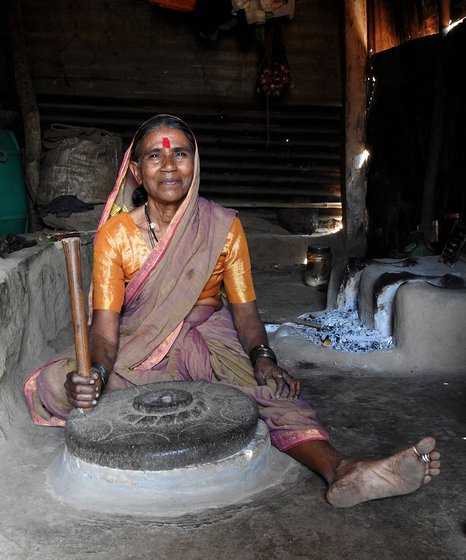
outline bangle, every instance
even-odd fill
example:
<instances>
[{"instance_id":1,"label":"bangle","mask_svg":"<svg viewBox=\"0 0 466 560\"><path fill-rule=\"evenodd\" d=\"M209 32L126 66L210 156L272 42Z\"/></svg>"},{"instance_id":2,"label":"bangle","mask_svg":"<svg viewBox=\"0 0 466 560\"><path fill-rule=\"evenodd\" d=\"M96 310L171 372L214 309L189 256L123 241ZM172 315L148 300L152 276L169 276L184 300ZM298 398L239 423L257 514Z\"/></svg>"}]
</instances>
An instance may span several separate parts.
<instances>
[{"instance_id":1,"label":"bangle","mask_svg":"<svg viewBox=\"0 0 466 560\"><path fill-rule=\"evenodd\" d=\"M91 366L93 368L97 371L101 379L102 385L102 392L103 390L107 384L110 374L106 368L102 364L98 363L92 363Z\"/></svg>"},{"instance_id":2,"label":"bangle","mask_svg":"<svg viewBox=\"0 0 466 560\"><path fill-rule=\"evenodd\" d=\"M255 347L250 351L249 356L253 366L255 366L256 361L261 358L268 358L277 363L277 358L275 354L272 349L265 345L260 345Z\"/></svg>"}]
</instances>

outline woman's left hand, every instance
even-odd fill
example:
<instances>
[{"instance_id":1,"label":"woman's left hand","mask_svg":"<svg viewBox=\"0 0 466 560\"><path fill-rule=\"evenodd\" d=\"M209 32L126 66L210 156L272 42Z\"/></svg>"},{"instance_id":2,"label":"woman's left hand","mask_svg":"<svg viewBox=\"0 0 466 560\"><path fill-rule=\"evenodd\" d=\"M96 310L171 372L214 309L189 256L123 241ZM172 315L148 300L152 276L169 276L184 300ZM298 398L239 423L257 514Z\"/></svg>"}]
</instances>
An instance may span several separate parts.
<instances>
[{"instance_id":1,"label":"woman's left hand","mask_svg":"<svg viewBox=\"0 0 466 560\"><path fill-rule=\"evenodd\" d=\"M281 398L285 391L286 398L291 399L297 399L300 393L300 382L292 376L285 370L276 364L270 358L261 358L256 361L254 369L254 375L256 380L259 385L266 385L268 379L274 379L277 387L275 394L275 398Z\"/></svg>"}]
</instances>

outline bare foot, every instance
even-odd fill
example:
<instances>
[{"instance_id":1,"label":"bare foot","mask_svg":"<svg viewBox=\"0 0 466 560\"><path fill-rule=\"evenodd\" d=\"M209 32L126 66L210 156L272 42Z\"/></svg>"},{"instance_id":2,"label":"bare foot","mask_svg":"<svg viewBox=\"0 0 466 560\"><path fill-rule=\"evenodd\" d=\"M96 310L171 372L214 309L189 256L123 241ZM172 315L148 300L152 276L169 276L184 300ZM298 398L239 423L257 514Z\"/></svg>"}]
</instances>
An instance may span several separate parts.
<instances>
[{"instance_id":1,"label":"bare foot","mask_svg":"<svg viewBox=\"0 0 466 560\"><path fill-rule=\"evenodd\" d=\"M435 439L427 436L415 445L420 454L428 454L432 462L426 463L416 453L412 447L385 459L360 461L348 460L343 460L337 471L337 478L330 486L327 492L327 499L330 504L336 507L350 507L366 501L411 493L430 481L435 476L440 473L440 453L435 450Z\"/></svg>"}]
</instances>

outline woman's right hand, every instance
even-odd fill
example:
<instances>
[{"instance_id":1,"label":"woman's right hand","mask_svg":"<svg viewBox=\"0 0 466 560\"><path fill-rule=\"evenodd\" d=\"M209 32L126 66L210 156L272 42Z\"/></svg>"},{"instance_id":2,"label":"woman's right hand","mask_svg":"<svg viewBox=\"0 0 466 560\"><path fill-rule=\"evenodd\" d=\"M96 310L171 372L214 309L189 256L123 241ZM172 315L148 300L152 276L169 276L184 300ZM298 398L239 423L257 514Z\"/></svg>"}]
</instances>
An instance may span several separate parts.
<instances>
[{"instance_id":1,"label":"woman's right hand","mask_svg":"<svg viewBox=\"0 0 466 560\"><path fill-rule=\"evenodd\" d=\"M94 310L93 317L93 321L89 331L90 353L91 363L104 364L105 369L110 373L117 355L119 332L119 313L113 311L103 310ZM92 409L96 404L104 389L101 376L99 374L99 370L91 367L90 377L85 377L80 375L75 371L68 373L64 385L68 402L74 407L84 409Z\"/></svg>"},{"instance_id":2,"label":"woman's right hand","mask_svg":"<svg viewBox=\"0 0 466 560\"><path fill-rule=\"evenodd\" d=\"M86 377L79 375L75 370L67 374L66 381L64 385L68 401L71 405L77 408L87 409L92 408L96 405L102 391L102 382L98 373L91 369L91 373L90 377Z\"/></svg>"}]
</instances>

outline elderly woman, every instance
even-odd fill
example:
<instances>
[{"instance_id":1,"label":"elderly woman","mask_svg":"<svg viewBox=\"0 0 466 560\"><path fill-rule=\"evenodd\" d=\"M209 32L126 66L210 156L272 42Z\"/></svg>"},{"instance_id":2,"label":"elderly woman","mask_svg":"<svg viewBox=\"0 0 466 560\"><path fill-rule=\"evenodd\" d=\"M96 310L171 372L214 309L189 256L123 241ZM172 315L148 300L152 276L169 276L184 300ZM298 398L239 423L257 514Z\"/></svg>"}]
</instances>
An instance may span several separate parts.
<instances>
[{"instance_id":1,"label":"elderly woman","mask_svg":"<svg viewBox=\"0 0 466 560\"><path fill-rule=\"evenodd\" d=\"M235 386L257 401L260 416L266 423L275 446L322 475L328 484L327 499L333 506L346 507L368 500L409 493L417 489L439 473L439 455L433 438L424 438L414 446L386 459L363 461L341 456L329 443L327 433L317 421L316 412L300 396L300 383L278 365L256 307L247 243L241 224L234 212L199 197L199 158L196 142L190 129L180 119L167 115L159 115L148 120L140 127L126 155L115 187L106 206L95 240L93 280L92 319L90 328L91 378L76 374L72 351L68 352L33 374L24 386L35 423L62 426L69 411L76 407L84 409L94 407L102 393L163 380L189 380L226 383ZM220 292L223 286L228 302L227 308Z\"/></svg>"}]
</instances>

